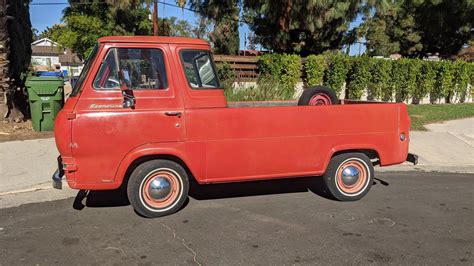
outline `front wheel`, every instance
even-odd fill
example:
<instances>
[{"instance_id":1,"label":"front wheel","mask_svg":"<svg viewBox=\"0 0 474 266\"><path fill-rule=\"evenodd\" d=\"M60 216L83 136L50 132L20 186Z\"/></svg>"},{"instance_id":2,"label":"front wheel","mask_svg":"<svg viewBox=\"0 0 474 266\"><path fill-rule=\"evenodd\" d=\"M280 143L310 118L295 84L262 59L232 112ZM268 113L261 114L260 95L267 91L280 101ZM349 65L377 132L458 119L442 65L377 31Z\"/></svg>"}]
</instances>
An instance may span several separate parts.
<instances>
[{"instance_id":1,"label":"front wheel","mask_svg":"<svg viewBox=\"0 0 474 266\"><path fill-rule=\"evenodd\" d=\"M163 216L171 214L179 210L187 198L189 189L189 182L187 173L182 166L172 161L164 160L152 160L139 165L132 173L129 180L127 188L127 192L129 200L136 212L145 217L151 218Z\"/></svg>"},{"instance_id":2,"label":"front wheel","mask_svg":"<svg viewBox=\"0 0 474 266\"><path fill-rule=\"evenodd\" d=\"M330 161L325 174L323 175L324 182L331 195L336 199L342 201L355 201L360 199L366 195L371 188L374 178L374 171L373 166L369 158L364 153L345 153L333 157Z\"/></svg>"}]
</instances>

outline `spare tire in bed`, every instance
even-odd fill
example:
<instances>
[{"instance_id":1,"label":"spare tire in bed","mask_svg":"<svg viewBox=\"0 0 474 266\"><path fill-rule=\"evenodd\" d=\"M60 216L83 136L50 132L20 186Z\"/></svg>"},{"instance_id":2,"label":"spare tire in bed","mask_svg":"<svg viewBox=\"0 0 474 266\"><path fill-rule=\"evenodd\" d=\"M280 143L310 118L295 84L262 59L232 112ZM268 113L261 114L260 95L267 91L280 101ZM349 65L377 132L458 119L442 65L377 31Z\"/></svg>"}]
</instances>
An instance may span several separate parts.
<instances>
[{"instance_id":1,"label":"spare tire in bed","mask_svg":"<svg viewBox=\"0 0 474 266\"><path fill-rule=\"evenodd\" d=\"M302 106L309 105L332 105L339 104L339 101L334 91L327 87L321 86L316 86L316 87L305 89L300 97L298 101L298 105Z\"/></svg>"}]
</instances>

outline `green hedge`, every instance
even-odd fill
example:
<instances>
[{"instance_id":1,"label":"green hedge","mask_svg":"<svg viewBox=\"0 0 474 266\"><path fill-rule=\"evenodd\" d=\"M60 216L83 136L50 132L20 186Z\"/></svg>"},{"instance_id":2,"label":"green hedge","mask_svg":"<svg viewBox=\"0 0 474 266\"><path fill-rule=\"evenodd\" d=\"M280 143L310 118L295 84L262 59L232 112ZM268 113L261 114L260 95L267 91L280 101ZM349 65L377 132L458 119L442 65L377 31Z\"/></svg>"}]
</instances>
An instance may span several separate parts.
<instances>
[{"instance_id":1,"label":"green hedge","mask_svg":"<svg viewBox=\"0 0 474 266\"><path fill-rule=\"evenodd\" d=\"M260 79L269 80L276 80L279 84L279 88L282 88L286 95L285 96L291 97L294 93L294 89L297 83L300 79L302 66L301 59L300 55L290 54L265 54L259 58L258 66L259 66Z\"/></svg>"},{"instance_id":2,"label":"green hedge","mask_svg":"<svg viewBox=\"0 0 474 266\"><path fill-rule=\"evenodd\" d=\"M305 66L304 64L305 76L305 86L310 87L321 85L323 85L324 79L324 75L328 67L326 59L326 57L322 55L309 55L306 59Z\"/></svg>"},{"instance_id":3,"label":"green hedge","mask_svg":"<svg viewBox=\"0 0 474 266\"><path fill-rule=\"evenodd\" d=\"M359 99L366 93L368 100L378 100L404 102L417 104L428 95L431 103L437 103L443 99L447 102L464 102L469 94L472 94L474 64L463 61L426 61L419 59L410 59L404 58L397 60L390 60L366 57L367 56L352 57L339 53L307 57L304 67L306 87L322 84L331 88L340 96L351 99ZM347 89L342 96L342 89ZM318 62L321 66L315 66Z\"/></svg>"},{"instance_id":4,"label":"green hedge","mask_svg":"<svg viewBox=\"0 0 474 266\"><path fill-rule=\"evenodd\" d=\"M365 94L369 100L398 101L417 104L428 95L431 103L437 103L444 99L447 102L464 102L468 96L472 97L474 80L474 64L463 61L426 61L419 59L407 59L391 60L366 57L368 56L351 57L341 53L329 53L320 55L311 55L302 60L299 55L277 54L267 54L259 57L259 66L260 80L271 81L278 85L278 94L285 98L293 97L295 85L303 78L305 88L320 85L324 85L334 90L340 98L359 99ZM219 77L226 80L234 78L229 65L223 64L219 69Z\"/></svg>"}]
</instances>

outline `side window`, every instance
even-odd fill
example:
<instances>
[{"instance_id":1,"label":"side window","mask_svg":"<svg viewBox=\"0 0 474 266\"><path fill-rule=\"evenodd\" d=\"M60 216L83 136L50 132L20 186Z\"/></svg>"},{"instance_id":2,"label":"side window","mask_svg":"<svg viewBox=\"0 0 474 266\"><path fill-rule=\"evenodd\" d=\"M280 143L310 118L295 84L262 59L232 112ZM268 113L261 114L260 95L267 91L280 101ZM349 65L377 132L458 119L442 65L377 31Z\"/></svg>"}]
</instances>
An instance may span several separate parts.
<instances>
[{"instance_id":1,"label":"side window","mask_svg":"<svg viewBox=\"0 0 474 266\"><path fill-rule=\"evenodd\" d=\"M120 82L118 76L118 71L123 71L128 87L133 90L146 89L166 89L168 86L163 54L159 49L119 48L110 49L100 67L93 84L95 89L102 90L120 89Z\"/></svg>"},{"instance_id":2,"label":"side window","mask_svg":"<svg viewBox=\"0 0 474 266\"><path fill-rule=\"evenodd\" d=\"M183 66L188 82L192 88L197 89L202 88L200 89L220 88L213 62L212 62L210 54L208 51L194 50L185 50L181 52L181 58Z\"/></svg>"},{"instance_id":3,"label":"side window","mask_svg":"<svg viewBox=\"0 0 474 266\"><path fill-rule=\"evenodd\" d=\"M95 78L93 85L95 89L104 90L117 89L119 91L120 87L118 75L118 70L116 66L115 55L115 49L110 49L107 54L103 61Z\"/></svg>"}]
</instances>

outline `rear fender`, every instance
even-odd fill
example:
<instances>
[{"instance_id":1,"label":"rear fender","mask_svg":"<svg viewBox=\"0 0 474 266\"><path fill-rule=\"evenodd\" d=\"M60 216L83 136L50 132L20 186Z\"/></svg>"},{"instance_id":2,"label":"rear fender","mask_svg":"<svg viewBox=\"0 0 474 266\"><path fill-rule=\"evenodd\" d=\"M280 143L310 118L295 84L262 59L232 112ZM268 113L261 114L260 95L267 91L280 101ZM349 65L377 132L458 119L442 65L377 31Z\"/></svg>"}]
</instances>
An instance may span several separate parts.
<instances>
[{"instance_id":1,"label":"rear fender","mask_svg":"<svg viewBox=\"0 0 474 266\"><path fill-rule=\"evenodd\" d=\"M348 144L346 145L340 145L332 148L325 159L323 166L323 171L321 172L325 173L329 162L336 153L348 151L346 152L353 152L359 150L371 150L375 151L378 155L379 156L379 160L382 160L379 151L378 147L375 146L370 144Z\"/></svg>"}]
</instances>

